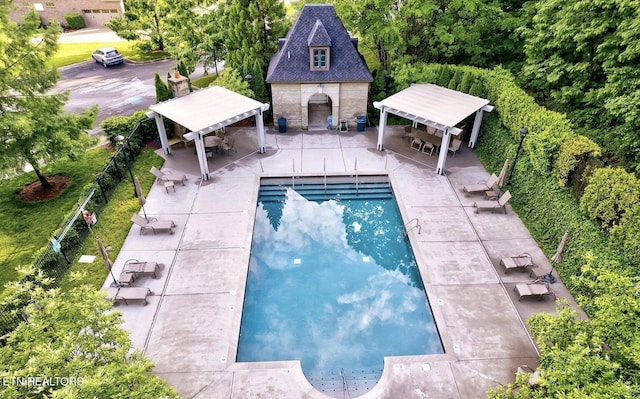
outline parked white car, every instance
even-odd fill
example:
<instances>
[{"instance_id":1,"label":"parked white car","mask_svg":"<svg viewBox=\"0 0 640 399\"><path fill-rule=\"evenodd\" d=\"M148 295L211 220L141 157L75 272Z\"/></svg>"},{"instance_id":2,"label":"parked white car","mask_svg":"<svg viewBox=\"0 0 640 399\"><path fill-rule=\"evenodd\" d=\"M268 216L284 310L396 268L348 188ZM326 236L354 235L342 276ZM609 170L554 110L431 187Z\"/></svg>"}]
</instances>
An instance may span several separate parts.
<instances>
[{"instance_id":1,"label":"parked white car","mask_svg":"<svg viewBox=\"0 0 640 399\"><path fill-rule=\"evenodd\" d=\"M103 47L96 50L92 53L92 57L96 63L101 63L105 68L111 65L120 64L124 62L124 58L118 51L118 50L112 47Z\"/></svg>"}]
</instances>

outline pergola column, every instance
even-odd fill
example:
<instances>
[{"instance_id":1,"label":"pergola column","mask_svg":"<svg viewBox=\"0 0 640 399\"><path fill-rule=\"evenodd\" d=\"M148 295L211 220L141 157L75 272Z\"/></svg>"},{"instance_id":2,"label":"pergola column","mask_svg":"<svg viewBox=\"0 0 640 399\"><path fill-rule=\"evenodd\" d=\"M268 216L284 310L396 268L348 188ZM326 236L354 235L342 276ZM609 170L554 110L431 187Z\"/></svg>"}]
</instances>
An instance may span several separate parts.
<instances>
[{"instance_id":1,"label":"pergola column","mask_svg":"<svg viewBox=\"0 0 640 399\"><path fill-rule=\"evenodd\" d=\"M444 129L444 131L440 148L436 171L437 174L442 175L444 174L444 170L446 159L448 155L448 151L451 135L449 130L450 128Z\"/></svg>"},{"instance_id":2,"label":"pergola column","mask_svg":"<svg viewBox=\"0 0 640 399\"><path fill-rule=\"evenodd\" d=\"M161 144L164 154L170 154L171 152L170 146L169 146L164 123L162 116L155 112L151 111L145 115L150 118L153 117L155 121Z\"/></svg>"},{"instance_id":3,"label":"pergola column","mask_svg":"<svg viewBox=\"0 0 640 399\"><path fill-rule=\"evenodd\" d=\"M477 110L468 146L470 148L474 148L476 144L480 129L482 121L484 111L490 112L493 111L494 107L490 105L485 105L485 106Z\"/></svg>"},{"instance_id":4,"label":"pergola column","mask_svg":"<svg viewBox=\"0 0 640 399\"><path fill-rule=\"evenodd\" d=\"M198 160L200 167L203 180L209 180L209 172L208 165L204 143L202 134L198 133L194 135L194 141Z\"/></svg>"},{"instance_id":5,"label":"pergola column","mask_svg":"<svg viewBox=\"0 0 640 399\"><path fill-rule=\"evenodd\" d=\"M383 151L383 143L384 137L387 121L387 111L384 107L380 107L380 120L378 129L378 133L377 150L379 151Z\"/></svg>"},{"instance_id":6,"label":"pergola column","mask_svg":"<svg viewBox=\"0 0 640 399\"><path fill-rule=\"evenodd\" d=\"M265 141L265 133L263 117L263 110L259 109L257 114L256 115L256 124L258 136L258 149L261 154L266 152Z\"/></svg>"}]
</instances>

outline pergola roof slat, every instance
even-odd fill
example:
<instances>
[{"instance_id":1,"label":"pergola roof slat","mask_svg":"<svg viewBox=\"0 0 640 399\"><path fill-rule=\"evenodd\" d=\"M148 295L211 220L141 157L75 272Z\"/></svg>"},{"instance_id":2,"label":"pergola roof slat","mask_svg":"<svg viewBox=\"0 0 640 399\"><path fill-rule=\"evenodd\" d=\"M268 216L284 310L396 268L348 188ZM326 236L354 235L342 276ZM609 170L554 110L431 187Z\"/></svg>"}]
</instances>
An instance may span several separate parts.
<instances>
[{"instance_id":1,"label":"pergola roof slat","mask_svg":"<svg viewBox=\"0 0 640 399\"><path fill-rule=\"evenodd\" d=\"M183 126L193 132L203 131L212 126L218 126L223 127L256 114L263 108L263 104L255 100L239 94L220 86L213 86L193 92L186 96L170 100L150 106L151 110Z\"/></svg>"}]
</instances>

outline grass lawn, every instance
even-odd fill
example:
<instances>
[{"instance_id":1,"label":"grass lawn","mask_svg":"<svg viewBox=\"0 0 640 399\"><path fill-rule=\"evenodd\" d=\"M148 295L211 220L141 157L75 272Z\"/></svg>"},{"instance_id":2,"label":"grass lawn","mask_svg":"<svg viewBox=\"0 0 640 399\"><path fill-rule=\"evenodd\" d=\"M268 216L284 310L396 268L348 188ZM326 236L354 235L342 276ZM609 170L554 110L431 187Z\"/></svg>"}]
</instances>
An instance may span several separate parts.
<instances>
[{"instance_id":1,"label":"grass lawn","mask_svg":"<svg viewBox=\"0 0 640 399\"><path fill-rule=\"evenodd\" d=\"M47 65L53 67L57 68L74 64L80 62L92 60L91 55L96 48L111 46L119 50L123 55L127 59L140 62L163 58L169 56L164 52L143 52L137 49L134 42L101 42L99 43L59 43L57 53L49 60Z\"/></svg>"},{"instance_id":2,"label":"grass lawn","mask_svg":"<svg viewBox=\"0 0 640 399\"><path fill-rule=\"evenodd\" d=\"M7 180L0 180L0 218L2 226L0 230L0 287L17 277L16 267L32 264L39 250L44 247L71 212L75 210L75 206L84 195L87 185L92 182L112 154L106 148L97 148L88 151L75 160L64 159L43 168L44 176L51 176L57 174L65 174L72 178L71 182L58 198L48 201L36 203L27 203L20 200L16 194L25 185L37 180L36 174L32 172L22 174Z\"/></svg>"},{"instance_id":3,"label":"grass lawn","mask_svg":"<svg viewBox=\"0 0 640 399\"><path fill-rule=\"evenodd\" d=\"M57 199L38 203L25 203L18 199L15 194L22 186L36 180L35 174L27 173L8 180L0 181L0 219L2 223L0 234L0 286L17 278L16 267L29 265L34 262L40 250L44 247L71 212L75 211L75 206L84 195L88 184L95 178L112 154L109 150L102 148L89 150L84 156L73 161L67 160L60 161L45 168L46 175L63 173L72 177L71 183ZM127 179L118 186L106 208L100 213L98 222L93 229L94 233L102 238L104 243L113 247L112 260L114 260L131 226L130 215L140 209L137 200L133 195L131 182ZM107 273L102 264L95 238L90 236L79 250L77 254L90 254L98 256L93 265L78 264L76 258L69 271L82 270L88 272L85 281L100 289ZM164 161L153 150L145 149L132 166L132 170L139 178L144 191L148 192L155 179L148 171L152 165L160 167ZM70 279L66 278L61 285L71 284Z\"/></svg>"},{"instance_id":4,"label":"grass lawn","mask_svg":"<svg viewBox=\"0 0 640 399\"><path fill-rule=\"evenodd\" d=\"M102 286L109 272L104 268L95 237L100 237L105 246L111 246L110 257L114 262L128 234L132 224L130 220L132 214L141 210L137 200L133 195L131 182L125 179L117 188L106 207L102 211L97 223L92 227L93 235L89 235L78 251L77 257L73 260L69 270L60 284L61 289L66 290L75 285L82 284L89 284L99 290ZM148 193L156 178L149 171L152 165L160 168L164 160L151 149L145 149L132 166L133 173L138 176L144 193ZM95 261L90 264L81 264L77 262L80 255L96 255Z\"/></svg>"}]
</instances>

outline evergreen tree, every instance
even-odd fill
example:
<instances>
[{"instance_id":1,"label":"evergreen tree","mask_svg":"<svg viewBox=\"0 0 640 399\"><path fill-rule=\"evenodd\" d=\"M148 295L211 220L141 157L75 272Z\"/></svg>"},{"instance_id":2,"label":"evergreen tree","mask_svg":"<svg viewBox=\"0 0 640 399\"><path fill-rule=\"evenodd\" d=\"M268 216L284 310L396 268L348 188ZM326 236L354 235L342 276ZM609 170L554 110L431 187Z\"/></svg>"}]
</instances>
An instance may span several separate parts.
<instances>
[{"instance_id":1,"label":"evergreen tree","mask_svg":"<svg viewBox=\"0 0 640 399\"><path fill-rule=\"evenodd\" d=\"M93 125L97 111L96 107L79 115L67 114L63 109L68 94L48 94L49 90L55 86L59 75L55 69L47 67L46 62L55 53L59 27L54 23L44 30L40 29L41 21L36 12L32 10L26 14L20 24L12 22L8 17L10 2L0 2L0 170L23 171L26 164L31 164L43 189L49 189L51 185L43 174L40 167L42 163L58 159L62 156L71 156L84 150L91 141L85 130Z\"/></svg>"}]
</instances>

